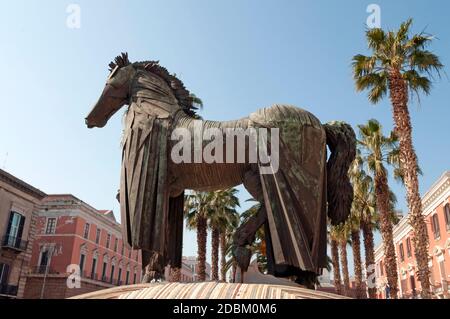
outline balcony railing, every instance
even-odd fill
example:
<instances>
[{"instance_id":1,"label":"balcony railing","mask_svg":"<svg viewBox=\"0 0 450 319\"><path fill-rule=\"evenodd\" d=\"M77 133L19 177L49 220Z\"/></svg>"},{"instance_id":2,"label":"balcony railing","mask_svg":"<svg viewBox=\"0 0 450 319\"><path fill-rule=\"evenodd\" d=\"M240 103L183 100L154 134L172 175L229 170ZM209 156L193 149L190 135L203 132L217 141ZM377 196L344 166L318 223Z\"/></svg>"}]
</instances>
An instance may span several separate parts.
<instances>
[{"instance_id":1,"label":"balcony railing","mask_svg":"<svg viewBox=\"0 0 450 319\"><path fill-rule=\"evenodd\" d=\"M22 240L22 238L11 236L3 236L1 242L2 248L7 248L15 250L20 252L25 251L27 247L28 241Z\"/></svg>"},{"instance_id":2,"label":"balcony railing","mask_svg":"<svg viewBox=\"0 0 450 319\"><path fill-rule=\"evenodd\" d=\"M4 284L0 284L0 294L2 295L15 296L17 295L18 287L18 286Z\"/></svg>"},{"instance_id":3,"label":"balcony railing","mask_svg":"<svg viewBox=\"0 0 450 319\"><path fill-rule=\"evenodd\" d=\"M35 266L32 270L32 273L39 274L59 274L55 270L50 267L43 265L39 266Z\"/></svg>"}]
</instances>

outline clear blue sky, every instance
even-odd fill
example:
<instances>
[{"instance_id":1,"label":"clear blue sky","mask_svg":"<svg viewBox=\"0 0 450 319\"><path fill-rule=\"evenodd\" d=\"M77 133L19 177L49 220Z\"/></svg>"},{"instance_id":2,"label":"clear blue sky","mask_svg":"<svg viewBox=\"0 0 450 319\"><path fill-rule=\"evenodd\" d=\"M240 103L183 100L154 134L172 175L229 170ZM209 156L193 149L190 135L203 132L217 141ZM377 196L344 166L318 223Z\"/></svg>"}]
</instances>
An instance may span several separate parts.
<instances>
[{"instance_id":1,"label":"clear blue sky","mask_svg":"<svg viewBox=\"0 0 450 319\"><path fill-rule=\"evenodd\" d=\"M364 33L367 16L366 7L373 2L381 6L382 27L395 28L408 17L415 18L414 31L425 30L440 37L432 47L447 66L450 62L450 30L448 21L449 1L353 1L270 1L242 0L222 1L188 0L172 1L30 1L14 0L0 11L1 67L0 88L1 92L0 163L1 167L48 193L72 193L98 209L113 209L118 216L119 209L114 197L118 188L121 153L119 143L121 131L121 115L116 115L105 129L88 130L84 124L84 118L99 95L105 81L109 61L121 51L128 51L132 60L159 59L162 64L182 78L189 89L203 99L205 106L202 116L209 119L224 120L242 117L259 108L275 103L293 104L310 110L324 122L331 120L345 120L355 126L372 118L380 120L387 131L393 127L388 100L374 107L368 103L366 96L355 92L351 74L350 61L353 54L366 52ZM411 105L415 145L424 174L420 181L422 194L445 170L450 169L449 106L450 83L447 77L436 82L431 96ZM81 9L81 29L68 29L66 8L71 3L78 3ZM186 255L196 255L195 235L187 232L184 246ZM403 189L393 181L392 186L399 199L399 208L406 210ZM242 201L248 198L248 194L241 192Z\"/></svg>"}]
</instances>

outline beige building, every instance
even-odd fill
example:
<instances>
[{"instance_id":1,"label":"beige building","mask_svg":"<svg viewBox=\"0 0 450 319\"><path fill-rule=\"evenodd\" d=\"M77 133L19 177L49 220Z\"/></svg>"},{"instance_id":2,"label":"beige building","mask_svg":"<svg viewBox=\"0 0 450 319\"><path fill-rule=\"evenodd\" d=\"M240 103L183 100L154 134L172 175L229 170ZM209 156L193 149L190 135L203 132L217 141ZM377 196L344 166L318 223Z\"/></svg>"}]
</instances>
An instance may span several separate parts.
<instances>
[{"instance_id":1,"label":"beige building","mask_svg":"<svg viewBox=\"0 0 450 319\"><path fill-rule=\"evenodd\" d=\"M21 180L0 169L0 236L1 240L0 245L0 298L19 298L23 297L26 279L29 270L31 255L31 251L34 239L34 225L36 222L36 217L35 212L40 202L46 195L46 194Z\"/></svg>"}]
</instances>

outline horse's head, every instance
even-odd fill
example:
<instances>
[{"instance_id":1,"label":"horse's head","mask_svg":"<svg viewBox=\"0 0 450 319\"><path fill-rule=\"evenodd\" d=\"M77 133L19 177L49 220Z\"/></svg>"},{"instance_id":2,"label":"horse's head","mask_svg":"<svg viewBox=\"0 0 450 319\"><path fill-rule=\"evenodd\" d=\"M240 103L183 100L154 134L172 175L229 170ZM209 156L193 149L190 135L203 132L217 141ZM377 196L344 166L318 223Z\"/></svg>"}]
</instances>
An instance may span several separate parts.
<instances>
[{"instance_id":1,"label":"horse's head","mask_svg":"<svg viewBox=\"0 0 450 319\"><path fill-rule=\"evenodd\" d=\"M115 61L110 63L110 74L106 82L105 87L99 99L91 111L86 118L85 121L88 128L99 127L99 128L104 127L113 114L114 114L123 106L128 103L130 83L136 71L133 65L129 62L127 53L122 53L121 55L115 58Z\"/></svg>"}]
</instances>

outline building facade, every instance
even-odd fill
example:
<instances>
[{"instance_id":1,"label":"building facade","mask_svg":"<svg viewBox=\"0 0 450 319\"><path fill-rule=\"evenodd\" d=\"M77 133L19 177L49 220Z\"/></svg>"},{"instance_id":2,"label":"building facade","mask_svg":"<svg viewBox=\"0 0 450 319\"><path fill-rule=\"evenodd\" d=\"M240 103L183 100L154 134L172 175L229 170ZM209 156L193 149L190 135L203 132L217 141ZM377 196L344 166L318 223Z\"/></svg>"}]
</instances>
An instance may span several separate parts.
<instances>
[{"instance_id":1,"label":"building facade","mask_svg":"<svg viewBox=\"0 0 450 319\"><path fill-rule=\"evenodd\" d=\"M24 294L24 290L26 281L26 277L29 271L31 253L34 237L34 225L36 221L36 217L34 213L41 200L46 196L46 194L21 180L0 169L0 238L1 242L0 251L0 298L22 298Z\"/></svg>"},{"instance_id":2,"label":"building facade","mask_svg":"<svg viewBox=\"0 0 450 319\"><path fill-rule=\"evenodd\" d=\"M184 255L182 260L184 265L183 268L188 267L188 269L184 269L188 279L190 277L193 279L189 281L198 281L198 273L197 268L198 264L197 257L193 256L184 257ZM206 266L205 273L206 271L206 276L205 280L207 281L211 280L211 265L207 262L206 261L205 266ZM183 275L183 271L182 269L182 273Z\"/></svg>"},{"instance_id":3,"label":"building facade","mask_svg":"<svg viewBox=\"0 0 450 319\"><path fill-rule=\"evenodd\" d=\"M97 290L119 285L133 284L141 282L141 260L140 252L132 249L123 241L120 224L116 221L112 211L99 211L72 195L48 195L42 200L39 208L36 212L36 228L30 264L31 267L26 286L24 298L65 298Z\"/></svg>"},{"instance_id":4,"label":"building facade","mask_svg":"<svg viewBox=\"0 0 450 319\"><path fill-rule=\"evenodd\" d=\"M423 214L425 218L429 240L429 265L431 274L430 278L433 295L438 298L449 298L450 294L450 289L449 285L450 281L450 171L446 171L422 198ZM412 242L414 234L412 227L409 225L407 215L393 228L394 240L396 252L399 280L399 293L401 298L414 298L419 296L421 287L417 274L417 264L415 258L413 243ZM375 251L376 272L378 295L379 298L386 298L389 293L386 277L383 246L381 244Z\"/></svg>"}]
</instances>

